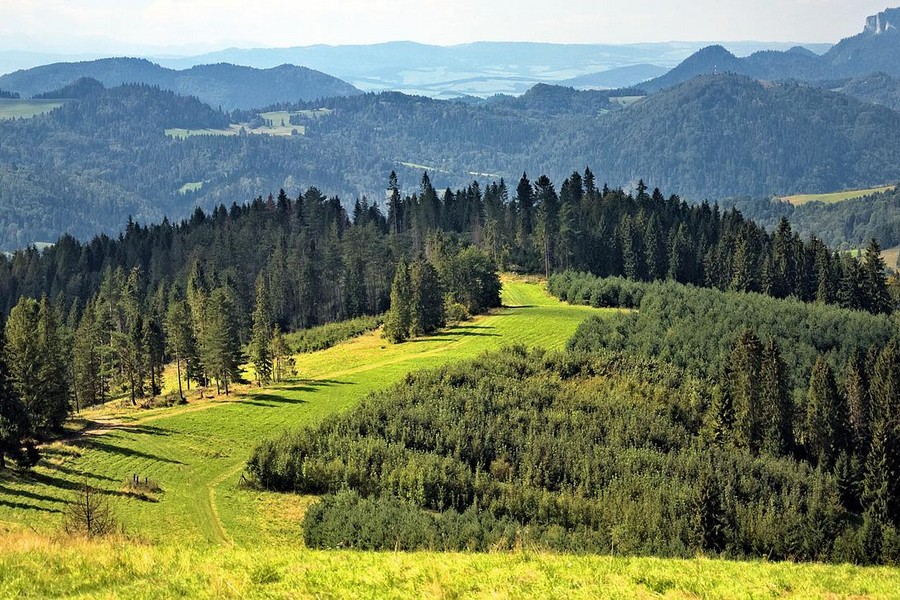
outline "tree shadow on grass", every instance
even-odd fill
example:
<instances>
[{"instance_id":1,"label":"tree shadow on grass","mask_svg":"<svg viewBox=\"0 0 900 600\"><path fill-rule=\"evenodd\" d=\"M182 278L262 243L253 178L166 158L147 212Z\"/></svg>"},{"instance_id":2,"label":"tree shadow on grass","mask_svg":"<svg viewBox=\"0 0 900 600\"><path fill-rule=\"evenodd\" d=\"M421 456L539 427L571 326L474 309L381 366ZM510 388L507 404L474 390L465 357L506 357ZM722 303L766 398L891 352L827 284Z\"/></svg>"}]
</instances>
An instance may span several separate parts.
<instances>
[{"instance_id":1,"label":"tree shadow on grass","mask_svg":"<svg viewBox=\"0 0 900 600\"><path fill-rule=\"evenodd\" d=\"M55 508L43 507L25 503L15 502L0 499L0 506L4 506L9 508L25 510L34 510L44 512L62 514L61 510Z\"/></svg>"},{"instance_id":2,"label":"tree shadow on grass","mask_svg":"<svg viewBox=\"0 0 900 600\"><path fill-rule=\"evenodd\" d=\"M501 337L500 334L487 332L484 330L494 329L494 326L456 326L449 330L427 335L422 337L411 339L406 343L421 343L436 340L452 338L475 337Z\"/></svg>"},{"instance_id":3,"label":"tree shadow on grass","mask_svg":"<svg viewBox=\"0 0 900 600\"><path fill-rule=\"evenodd\" d=\"M44 465L47 468L74 477L82 479L92 479L100 481L118 481L117 479L106 476L93 473L57 464L48 463Z\"/></svg>"},{"instance_id":4,"label":"tree shadow on grass","mask_svg":"<svg viewBox=\"0 0 900 600\"><path fill-rule=\"evenodd\" d=\"M114 454L141 458L173 464L183 465L184 463L180 461L151 454L130 448L119 446L93 438L85 438L78 441L78 445L87 449L93 449Z\"/></svg>"},{"instance_id":5,"label":"tree shadow on grass","mask_svg":"<svg viewBox=\"0 0 900 600\"><path fill-rule=\"evenodd\" d=\"M0 494L5 494L20 499L24 498L40 502L67 503L64 499L37 493L31 491L19 489L13 489L0 485Z\"/></svg>"},{"instance_id":6,"label":"tree shadow on grass","mask_svg":"<svg viewBox=\"0 0 900 600\"><path fill-rule=\"evenodd\" d=\"M262 393L243 398L234 402L240 404L268 407L276 406L280 404L306 404L308 401L298 398L290 398L273 394Z\"/></svg>"}]
</instances>

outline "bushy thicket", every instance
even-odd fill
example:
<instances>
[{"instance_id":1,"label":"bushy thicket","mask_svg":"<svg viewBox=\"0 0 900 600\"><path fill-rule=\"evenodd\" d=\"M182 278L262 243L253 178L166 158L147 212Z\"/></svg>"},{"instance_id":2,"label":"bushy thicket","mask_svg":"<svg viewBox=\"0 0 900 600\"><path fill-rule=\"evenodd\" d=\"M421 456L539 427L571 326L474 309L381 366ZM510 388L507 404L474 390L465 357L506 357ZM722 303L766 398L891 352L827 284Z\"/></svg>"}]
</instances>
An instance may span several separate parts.
<instances>
[{"instance_id":1,"label":"bushy thicket","mask_svg":"<svg viewBox=\"0 0 900 600\"><path fill-rule=\"evenodd\" d=\"M654 356L704 376L718 376L724 367L733 342L743 328L752 328L760 338L775 338L782 350L792 388L805 392L812 366L819 354L825 354L833 369L841 371L855 351L865 352L871 347L881 347L897 332L898 318L842 309L834 306L805 303L791 299L779 300L759 294L728 292L682 285L674 282L642 283L613 278L602 279L592 275L568 272L552 276L549 285L550 292L568 302L598 306L640 309L614 317L596 317L584 321L568 344L571 350L591 351L601 348L645 356Z\"/></svg>"},{"instance_id":2,"label":"bushy thicket","mask_svg":"<svg viewBox=\"0 0 900 600\"><path fill-rule=\"evenodd\" d=\"M285 336L287 343L294 353L309 353L329 348L341 342L358 336L378 328L383 322L383 316L364 316L332 323L293 332Z\"/></svg>"},{"instance_id":3,"label":"bushy thicket","mask_svg":"<svg viewBox=\"0 0 900 600\"><path fill-rule=\"evenodd\" d=\"M257 447L247 467L257 482L268 489L328 495L311 508L303 528L310 547L453 550L503 548L523 543L564 550L689 557L700 550L729 556L864 561L857 518L841 505L837 478L804 462L747 452L705 441L702 422L715 386L661 363L615 355L554 354L514 348L471 362L410 376L392 390L372 396L348 413L328 419L319 426L290 433ZM886 525L885 541L896 534Z\"/></svg>"}]
</instances>

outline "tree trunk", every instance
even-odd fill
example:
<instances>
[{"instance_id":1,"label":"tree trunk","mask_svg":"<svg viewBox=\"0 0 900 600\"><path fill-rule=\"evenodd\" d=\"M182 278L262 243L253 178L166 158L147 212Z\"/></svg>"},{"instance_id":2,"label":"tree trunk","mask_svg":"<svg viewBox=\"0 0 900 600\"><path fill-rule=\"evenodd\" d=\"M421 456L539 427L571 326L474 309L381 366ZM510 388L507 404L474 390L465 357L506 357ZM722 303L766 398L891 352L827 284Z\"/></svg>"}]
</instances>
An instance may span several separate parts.
<instances>
[{"instance_id":1,"label":"tree trunk","mask_svg":"<svg viewBox=\"0 0 900 600\"><path fill-rule=\"evenodd\" d=\"M176 355L176 362L177 374L179 390L179 398L183 401L184 397L182 386L181 372L180 363L181 365L180 357Z\"/></svg>"}]
</instances>

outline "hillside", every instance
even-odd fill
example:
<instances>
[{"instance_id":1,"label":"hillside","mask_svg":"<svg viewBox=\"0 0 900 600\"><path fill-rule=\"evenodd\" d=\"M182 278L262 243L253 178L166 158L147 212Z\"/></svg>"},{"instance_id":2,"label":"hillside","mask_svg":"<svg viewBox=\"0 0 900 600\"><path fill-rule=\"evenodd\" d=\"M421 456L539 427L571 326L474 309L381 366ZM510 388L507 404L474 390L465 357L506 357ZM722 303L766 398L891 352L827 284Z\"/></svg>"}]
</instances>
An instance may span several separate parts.
<instances>
[{"instance_id":1,"label":"hillside","mask_svg":"<svg viewBox=\"0 0 900 600\"><path fill-rule=\"evenodd\" d=\"M94 79L109 87L130 83L142 83L157 86L183 95L194 96L209 105L227 110L259 108L282 102L292 102L359 93L356 88L338 79L311 69L285 64L267 69L257 69L223 63L200 65L181 71L162 67L145 59L125 58L110 58L92 61L69 63L55 63L0 76L0 87L31 97L57 90L85 77Z\"/></svg>"},{"instance_id":2,"label":"hillside","mask_svg":"<svg viewBox=\"0 0 900 600\"><path fill-rule=\"evenodd\" d=\"M259 113L251 111L226 115L200 103L145 86L107 90L69 104L51 114L28 120L1 123L0 209L6 217L0 235L0 249L10 249L36 241L52 241L64 231L86 238L100 231L119 232L130 215L142 221L185 218L194 207L244 201L262 191L297 193L304 182L316 181L325 194L339 194L347 204L364 195L380 199L387 174L396 169L404 186L416 186L423 170L429 170L436 188L463 187L474 179L514 181L523 172L542 172L560 182L575 163L592 166L599 181L631 189L642 177L650 186L679 190L687 200L720 199L732 196L764 196L860 188L900 179L900 114L826 90L792 84L774 86L731 75L704 76L638 101L638 90L582 91L540 84L519 98L502 98L480 103L446 102L394 93L361 95L283 107L279 113L285 127L253 130L265 123ZM280 135L240 135L242 121L246 131ZM167 129L183 132L182 139L164 135ZM166 107L149 113L142 105ZM230 135L188 135L192 131Z\"/></svg>"},{"instance_id":3,"label":"hillside","mask_svg":"<svg viewBox=\"0 0 900 600\"><path fill-rule=\"evenodd\" d=\"M758 79L774 81L797 80L809 82L832 79L861 77L880 72L895 76L900 75L900 9L890 9L868 18L864 29L860 34L842 40L820 56L800 46L786 51L762 50L740 59L720 45L708 46L698 51L667 73L641 85L650 92L674 86L698 75L729 72Z\"/></svg>"}]
</instances>

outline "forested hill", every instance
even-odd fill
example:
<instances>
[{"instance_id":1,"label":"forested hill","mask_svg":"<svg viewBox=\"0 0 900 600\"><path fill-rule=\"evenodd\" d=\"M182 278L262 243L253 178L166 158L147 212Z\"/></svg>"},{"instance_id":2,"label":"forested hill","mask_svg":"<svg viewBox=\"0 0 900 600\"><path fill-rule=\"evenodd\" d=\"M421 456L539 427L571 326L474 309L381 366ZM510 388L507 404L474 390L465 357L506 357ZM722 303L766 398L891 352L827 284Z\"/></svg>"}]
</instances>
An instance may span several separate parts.
<instances>
[{"instance_id":1,"label":"forested hill","mask_svg":"<svg viewBox=\"0 0 900 600\"><path fill-rule=\"evenodd\" d=\"M142 222L185 218L196 207L246 201L263 190L287 189L292 195L311 183L350 202L364 194L376 199L383 197L384 173L397 169L401 186L415 186L426 168L438 188L465 186L476 177L483 182L518 178L522 170L545 173L559 181L576 165L591 165L599 181L631 189L643 177L650 185L679 190L689 200L831 191L900 180L900 114L826 90L796 85L769 86L735 75L704 76L633 103L635 91L585 92L541 85L519 99L505 98L479 104L440 101L394 93L371 94L279 107L298 135L237 135L237 129L219 131L233 135L204 135L178 139L164 135L167 128L221 128L236 120L263 123L257 112L220 113L196 101L143 85L104 90L35 119L0 122L0 216L0 249L12 249L37 241L54 241L63 231L84 238L101 231L119 232L130 215Z\"/></svg>"},{"instance_id":2,"label":"forested hill","mask_svg":"<svg viewBox=\"0 0 900 600\"><path fill-rule=\"evenodd\" d=\"M852 37L844 39L821 56L801 47L785 51L758 51L744 58L738 58L721 46L711 46L698 51L669 72L641 85L648 91L664 89L688 80L698 75L729 72L759 79L781 81L791 79L810 81L859 77L881 72L896 76L900 73L900 9L890 9L868 18L864 31Z\"/></svg>"},{"instance_id":3,"label":"forested hill","mask_svg":"<svg viewBox=\"0 0 900 600\"><path fill-rule=\"evenodd\" d=\"M83 77L90 77L109 87L129 83L143 83L153 85L185 95L192 95L211 105L227 110L257 108L280 102L291 102L360 93L355 87L341 80L321 72L299 66L283 65L269 69L259 69L223 63L197 66L181 71L165 68L144 59L128 58L111 58L92 61L68 63L57 63L14 72L0 77L0 87L27 96L37 96L64 87Z\"/></svg>"}]
</instances>

